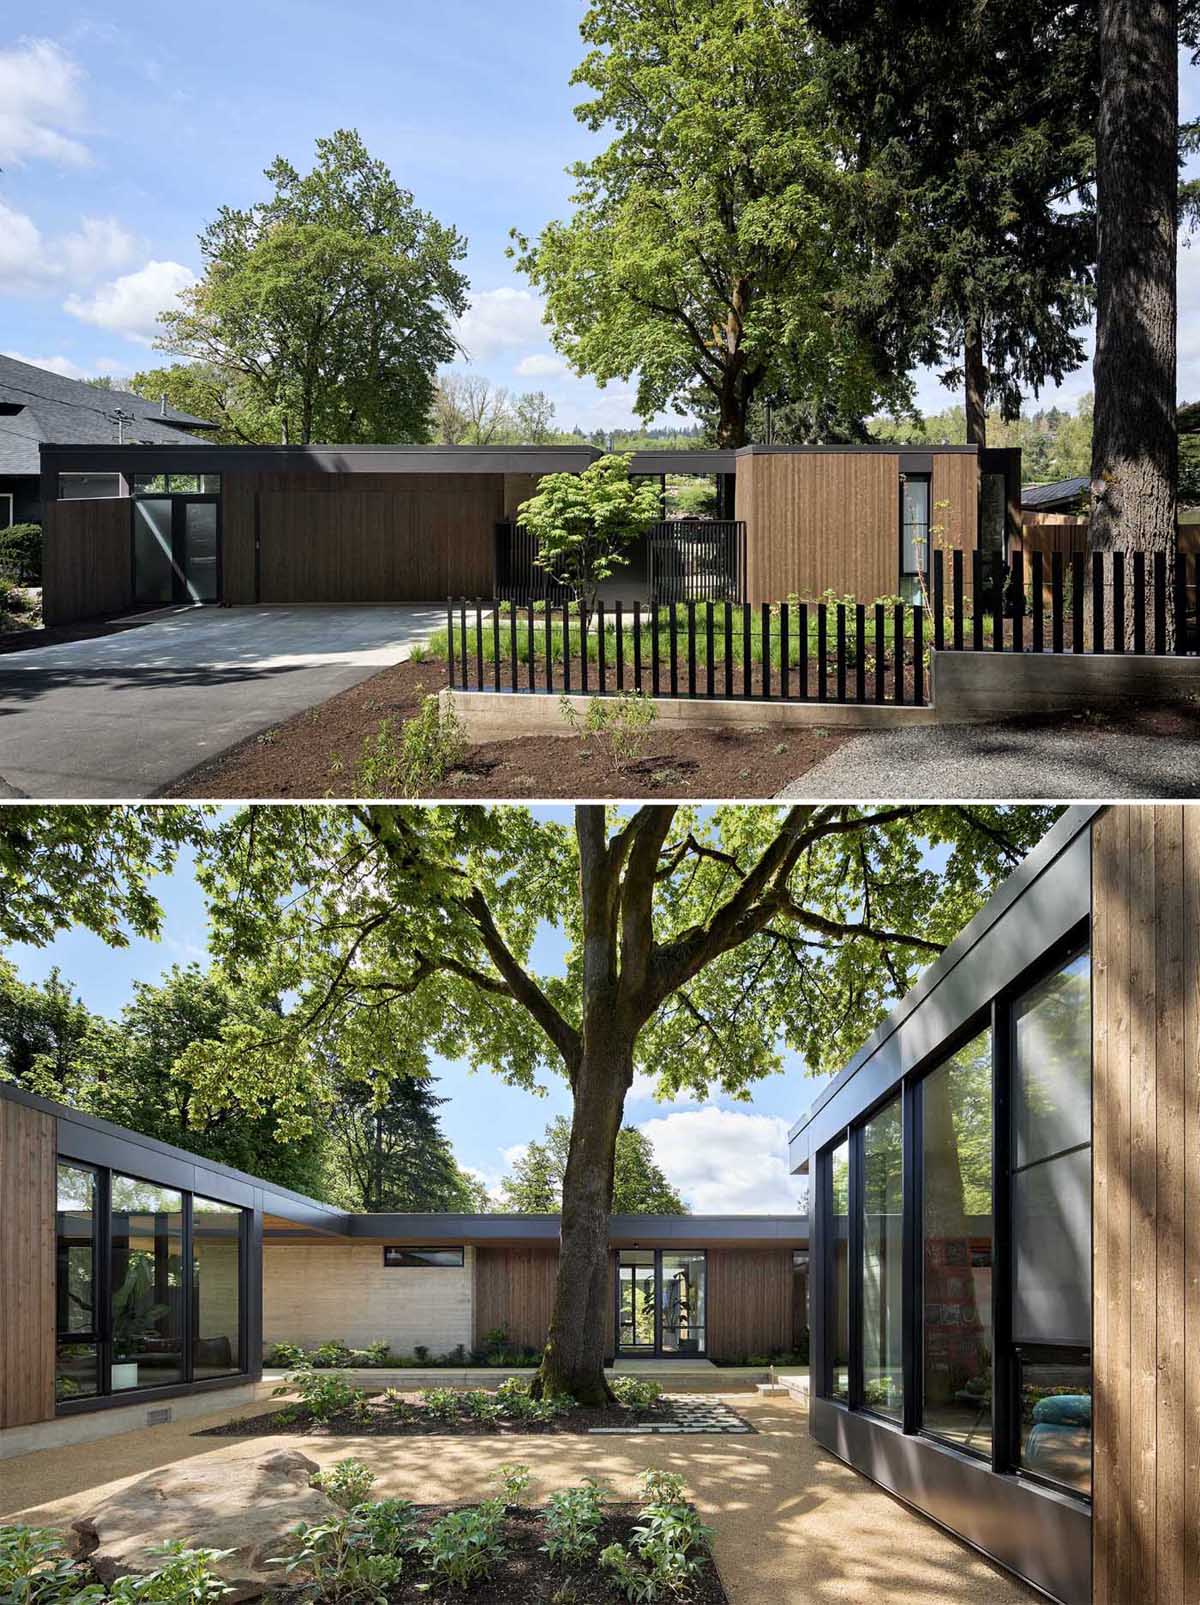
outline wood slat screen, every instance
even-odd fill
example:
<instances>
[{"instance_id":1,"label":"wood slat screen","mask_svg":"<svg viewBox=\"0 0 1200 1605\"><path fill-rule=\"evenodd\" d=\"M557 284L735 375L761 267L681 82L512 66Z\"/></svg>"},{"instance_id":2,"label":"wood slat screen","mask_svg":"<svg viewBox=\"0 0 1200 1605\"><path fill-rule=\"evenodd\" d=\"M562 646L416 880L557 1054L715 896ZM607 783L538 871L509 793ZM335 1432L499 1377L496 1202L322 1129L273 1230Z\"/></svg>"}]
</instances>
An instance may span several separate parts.
<instances>
[{"instance_id":1,"label":"wood slat screen","mask_svg":"<svg viewBox=\"0 0 1200 1605\"><path fill-rule=\"evenodd\" d=\"M52 501L45 506L43 573L43 616L47 625L62 624L122 611L132 605L131 502L128 498Z\"/></svg>"},{"instance_id":2,"label":"wood slat screen","mask_svg":"<svg viewBox=\"0 0 1200 1605\"><path fill-rule=\"evenodd\" d=\"M0 1428L28 1425L54 1417L55 1316L54 1285L55 1264L56 1140L55 1122L51 1116L8 1100L0 1100Z\"/></svg>"}]
</instances>

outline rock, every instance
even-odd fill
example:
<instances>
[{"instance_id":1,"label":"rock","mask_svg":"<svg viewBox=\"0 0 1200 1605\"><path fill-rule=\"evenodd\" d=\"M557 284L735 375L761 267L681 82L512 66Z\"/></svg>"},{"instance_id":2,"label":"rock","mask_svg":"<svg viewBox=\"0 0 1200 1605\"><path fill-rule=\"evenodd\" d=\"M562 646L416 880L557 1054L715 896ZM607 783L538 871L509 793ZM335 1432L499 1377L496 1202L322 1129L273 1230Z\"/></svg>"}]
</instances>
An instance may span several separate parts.
<instances>
[{"instance_id":1,"label":"rock","mask_svg":"<svg viewBox=\"0 0 1200 1605\"><path fill-rule=\"evenodd\" d=\"M222 1605L255 1598L282 1581L282 1569L266 1564L288 1549L287 1532L298 1523L327 1520L337 1509L322 1491L308 1485L319 1464L295 1449L285 1449L261 1459L209 1458L167 1466L128 1485L85 1517L71 1523L78 1555L88 1557L103 1582L126 1573L152 1571L160 1560L148 1551L172 1538L182 1540L188 1547L232 1550L216 1568L233 1589Z\"/></svg>"}]
</instances>

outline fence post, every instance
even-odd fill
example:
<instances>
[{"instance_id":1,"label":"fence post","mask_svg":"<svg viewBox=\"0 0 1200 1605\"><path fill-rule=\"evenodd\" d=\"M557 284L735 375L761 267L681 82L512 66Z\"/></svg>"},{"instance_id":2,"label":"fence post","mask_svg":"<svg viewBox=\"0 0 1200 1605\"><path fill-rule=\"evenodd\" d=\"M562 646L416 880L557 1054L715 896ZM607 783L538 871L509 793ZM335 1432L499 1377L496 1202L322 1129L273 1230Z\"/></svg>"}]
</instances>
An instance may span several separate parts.
<instances>
[{"instance_id":1,"label":"fence post","mask_svg":"<svg viewBox=\"0 0 1200 1605\"><path fill-rule=\"evenodd\" d=\"M780 637L781 647L780 694L782 699L787 700L789 696L789 679L790 673L789 650L789 613L787 601L780 604Z\"/></svg>"},{"instance_id":2,"label":"fence post","mask_svg":"<svg viewBox=\"0 0 1200 1605\"><path fill-rule=\"evenodd\" d=\"M856 701L861 704L865 701L865 605L858 601L855 605L855 641L856 645L855 660L855 691Z\"/></svg>"},{"instance_id":3,"label":"fence post","mask_svg":"<svg viewBox=\"0 0 1200 1605\"><path fill-rule=\"evenodd\" d=\"M552 694L554 689L553 674L553 656L552 652L553 638L553 610L550 600L547 598L544 617L544 637L546 664L545 675L547 692Z\"/></svg>"},{"instance_id":4,"label":"fence post","mask_svg":"<svg viewBox=\"0 0 1200 1605\"><path fill-rule=\"evenodd\" d=\"M511 690L515 693L518 689L518 645L517 622L517 603L513 601L510 605L510 672Z\"/></svg>"},{"instance_id":5,"label":"fence post","mask_svg":"<svg viewBox=\"0 0 1200 1605\"><path fill-rule=\"evenodd\" d=\"M642 689L641 617L641 603L635 600L634 609L633 644L634 652L634 682L635 690L640 693Z\"/></svg>"},{"instance_id":6,"label":"fence post","mask_svg":"<svg viewBox=\"0 0 1200 1605\"><path fill-rule=\"evenodd\" d=\"M493 659L493 681L494 691L499 692L501 685L501 668L500 623L499 608L498 603L493 606L492 613Z\"/></svg>"},{"instance_id":7,"label":"fence post","mask_svg":"<svg viewBox=\"0 0 1200 1605\"><path fill-rule=\"evenodd\" d=\"M531 693L536 690L536 628L534 607L531 601L528 605L527 620L528 689Z\"/></svg>"},{"instance_id":8,"label":"fence post","mask_svg":"<svg viewBox=\"0 0 1200 1605\"><path fill-rule=\"evenodd\" d=\"M447 606L447 684L453 690L454 684L455 648L454 639L453 600L448 597Z\"/></svg>"},{"instance_id":9,"label":"fence post","mask_svg":"<svg viewBox=\"0 0 1200 1605\"><path fill-rule=\"evenodd\" d=\"M1096 551L1092 555L1092 653L1102 655L1105 650L1105 635L1104 620L1105 608L1104 555Z\"/></svg>"},{"instance_id":10,"label":"fence post","mask_svg":"<svg viewBox=\"0 0 1200 1605\"><path fill-rule=\"evenodd\" d=\"M582 602L579 606L579 618L581 649L581 691L585 696L588 692L589 660L588 649L589 629Z\"/></svg>"},{"instance_id":11,"label":"fence post","mask_svg":"<svg viewBox=\"0 0 1200 1605\"><path fill-rule=\"evenodd\" d=\"M916 706L924 706L924 667L923 662L924 640L923 609L919 604L914 606L912 611L913 623L913 666L914 680L913 701Z\"/></svg>"},{"instance_id":12,"label":"fence post","mask_svg":"<svg viewBox=\"0 0 1200 1605\"><path fill-rule=\"evenodd\" d=\"M944 552L939 548L933 552L933 574L934 648L941 651L944 647Z\"/></svg>"}]
</instances>

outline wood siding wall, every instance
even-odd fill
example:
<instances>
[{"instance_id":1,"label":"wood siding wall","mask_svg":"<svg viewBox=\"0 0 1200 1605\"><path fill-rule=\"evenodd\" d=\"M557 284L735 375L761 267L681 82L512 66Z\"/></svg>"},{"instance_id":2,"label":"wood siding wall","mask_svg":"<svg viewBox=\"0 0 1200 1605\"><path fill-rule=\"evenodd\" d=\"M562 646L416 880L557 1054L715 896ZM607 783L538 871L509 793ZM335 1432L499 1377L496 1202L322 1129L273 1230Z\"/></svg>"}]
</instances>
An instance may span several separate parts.
<instances>
[{"instance_id":1,"label":"wood siding wall","mask_svg":"<svg viewBox=\"0 0 1200 1605\"><path fill-rule=\"evenodd\" d=\"M494 526L504 515L504 475L275 473L225 475L223 515L224 600L234 603L384 603L408 601L444 601L448 594L490 596L494 587Z\"/></svg>"},{"instance_id":2,"label":"wood siding wall","mask_svg":"<svg viewBox=\"0 0 1200 1605\"><path fill-rule=\"evenodd\" d=\"M733 1247L708 1250L708 1354L717 1359L738 1359L789 1350L793 1341L793 1269L791 1248L751 1248Z\"/></svg>"},{"instance_id":3,"label":"wood siding wall","mask_svg":"<svg viewBox=\"0 0 1200 1605\"><path fill-rule=\"evenodd\" d=\"M56 1131L53 1117L5 1099L0 1102L0 1429L28 1425L54 1418Z\"/></svg>"},{"instance_id":4,"label":"wood siding wall","mask_svg":"<svg viewBox=\"0 0 1200 1605\"><path fill-rule=\"evenodd\" d=\"M1098 820L1093 833L1094 1095L1093 1110L1095 1481L1093 1521L1093 1605L1188 1605L1200 1598L1200 809L1195 806L1111 806Z\"/></svg>"},{"instance_id":5,"label":"wood siding wall","mask_svg":"<svg viewBox=\"0 0 1200 1605\"><path fill-rule=\"evenodd\" d=\"M503 1330L513 1345L540 1349L545 1343L553 1307L558 1258L557 1247L544 1245L505 1247L477 1247L475 1256L476 1274L474 1298L476 1347L481 1347L490 1331Z\"/></svg>"},{"instance_id":6,"label":"wood siding wall","mask_svg":"<svg viewBox=\"0 0 1200 1605\"><path fill-rule=\"evenodd\" d=\"M43 616L47 625L63 624L124 610L132 605L131 502L125 498L50 501L45 508L43 570Z\"/></svg>"},{"instance_id":7,"label":"wood siding wall","mask_svg":"<svg viewBox=\"0 0 1200 1605\"><path fill-rule=\"evenodd\" d=\"M931 489L931 526L940 526L944 532L939 543L971 552L976 548L978 536L979 469L978 458L973 453L935 453L932 460Z\"/></svg>"}]
</instances>

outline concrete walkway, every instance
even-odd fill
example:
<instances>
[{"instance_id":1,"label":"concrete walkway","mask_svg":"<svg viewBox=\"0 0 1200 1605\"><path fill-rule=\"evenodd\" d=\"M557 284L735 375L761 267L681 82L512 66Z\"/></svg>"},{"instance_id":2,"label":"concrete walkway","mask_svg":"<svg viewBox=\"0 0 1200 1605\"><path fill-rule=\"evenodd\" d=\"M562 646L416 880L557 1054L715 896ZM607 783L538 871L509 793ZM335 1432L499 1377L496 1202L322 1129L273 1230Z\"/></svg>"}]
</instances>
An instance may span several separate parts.
<instances>
[{"instance_id":1,"label":"concrete walkway","mask_svg":"<svg viewBox=\"0 0 1200 1605\"><path fill-rule=\"evenodd\" d=\"M178 609L125 632L0 656L0 797L141 799L153 796L203 761L400 661L445 618L438 607L269 607Z\"/></svg>"},{"instance_id":2,"label":"concrete walkway","mask_svg":"<svg viewBox=\"0 0 1200 1605\"><path fill-rule=\"evenodd\" d=\"M758 1429L753 1437L619 1437L300 1438L214 1439L191 1436L204 1421L171 1425L6 1461L0 1468L0 1518L63 1524L96 1504L105 1494L164 1465L196 1457L260 1458L281 1447L297 1447L324 1465L353 1453L378 1474L374 1494L404 1496L419 1502L474 1501L492 1492L494 1469L504 1461L524 1461L535 1474L530 1499L541 1502L549 1492L594 1475L620 1495L632 1495L639 1474L650 1465L680 1472L703 1517L715 1528L715 1556L732 1605L982 1605L1019 1605L1039 1597L819 1449L808 1436L806 1406L792 1399L739 1399L736 1408Z\"/></svg>"},{"instance_id":3,"label":"concrete walkway","mask_svg":"<svg viewBox=\"0 0 1200 1605\"><path fill-rule=\"evenodd\" d=\"M851 739L783 790L784 798L921 800L973 799L1029 801L1200 796L1200 742L1193 735L1171 736L1098 729L1081 722L1064 727L1020 728L1002 725L929 727L873 733Z\"/></svg>"}]
</instances>

